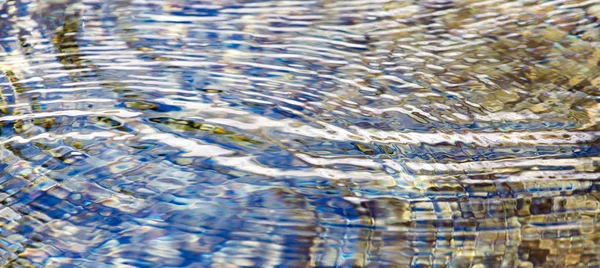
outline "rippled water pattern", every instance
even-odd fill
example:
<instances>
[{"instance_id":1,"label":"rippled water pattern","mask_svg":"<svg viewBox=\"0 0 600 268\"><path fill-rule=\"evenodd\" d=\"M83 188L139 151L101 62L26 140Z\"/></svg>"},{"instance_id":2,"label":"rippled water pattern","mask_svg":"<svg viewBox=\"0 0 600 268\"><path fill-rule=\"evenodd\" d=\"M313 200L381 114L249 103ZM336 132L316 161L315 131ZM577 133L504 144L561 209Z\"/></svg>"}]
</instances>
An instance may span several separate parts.
<instances>
[{"instance_id":1,"label":"rippled water pattern","mask_svg":"<svg viewBox=\"0 0 600 268\"><path fill-rule=\"evenodd\" d=\"M209 0L2 0L0 6L0 171L0 261L6 267L600 267L600 128L600 3L596 0L517 1L441 0L301 0L297 1Z\"/></svg>"}]
</instances>

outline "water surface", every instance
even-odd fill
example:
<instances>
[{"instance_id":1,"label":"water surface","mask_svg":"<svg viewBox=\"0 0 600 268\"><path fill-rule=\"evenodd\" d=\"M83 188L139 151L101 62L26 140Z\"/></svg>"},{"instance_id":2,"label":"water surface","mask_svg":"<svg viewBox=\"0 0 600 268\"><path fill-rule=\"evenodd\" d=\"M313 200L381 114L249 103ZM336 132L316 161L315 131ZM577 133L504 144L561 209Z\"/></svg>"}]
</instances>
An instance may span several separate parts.
<instances>
[{"instance_id":1,"label":"water surface","mask_svg":"<svg viewBox=\"0 0 600 268\"><path fill-rule=\"evenodd\" d=\"M254 0L17 0L0 2L0 201L0 264L14 267L600 267L600 173L599 166L600 5L597 1L355 0L258 1Z\"/></svg>"}]
</instances>

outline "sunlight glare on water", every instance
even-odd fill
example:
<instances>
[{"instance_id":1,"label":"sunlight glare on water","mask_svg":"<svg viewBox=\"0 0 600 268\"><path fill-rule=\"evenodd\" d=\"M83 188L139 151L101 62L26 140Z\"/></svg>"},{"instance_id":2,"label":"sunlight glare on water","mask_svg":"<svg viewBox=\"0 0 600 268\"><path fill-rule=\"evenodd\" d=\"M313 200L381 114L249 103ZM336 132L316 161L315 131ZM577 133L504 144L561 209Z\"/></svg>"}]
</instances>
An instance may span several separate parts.
<instances>
[{"instance_id":1,"label":"sunlight glare on water","mask_svg":"<svg viewBox=\"0 0 600 268\"><path fill-rule=\"evenodd\" d=\"M597 0L519 1L447 0L59 0L0 0L0 265L8 267L552 267L600 267L600 141L600 22L600 4Z\"/></svg>"}]
</instances>

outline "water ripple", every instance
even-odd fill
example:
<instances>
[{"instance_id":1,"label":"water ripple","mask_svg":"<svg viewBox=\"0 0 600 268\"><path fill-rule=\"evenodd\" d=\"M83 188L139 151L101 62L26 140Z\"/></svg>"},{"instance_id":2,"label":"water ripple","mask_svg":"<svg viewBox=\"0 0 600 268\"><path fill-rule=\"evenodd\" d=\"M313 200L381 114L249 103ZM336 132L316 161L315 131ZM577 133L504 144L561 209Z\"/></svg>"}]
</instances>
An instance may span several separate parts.
<instances>
[{"instance_id":1,"label":"water ripple","mask_svg":"<svg viewBox=\"0 0 600 268\"><path fill-rule=\"evenodd\" d=\"M600 267L597 233L600 198L598 194L599 164L600 6L596 0L526 1L428 0L281 1L277 0L170 1L166 0L33 0L0 3L0 133L0 265L10 267L422 267Z\"/></svg>"}]
</instances>

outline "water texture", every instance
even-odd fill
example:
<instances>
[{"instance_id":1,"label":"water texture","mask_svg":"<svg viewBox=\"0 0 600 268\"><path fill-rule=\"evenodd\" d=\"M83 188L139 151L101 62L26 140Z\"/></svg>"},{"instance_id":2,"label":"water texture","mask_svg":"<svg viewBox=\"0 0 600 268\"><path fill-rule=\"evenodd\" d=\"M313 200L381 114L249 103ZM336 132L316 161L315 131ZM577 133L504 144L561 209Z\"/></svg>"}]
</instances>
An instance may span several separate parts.
<instances>
[{"instance_id":1,"label":"water texture","mask_svg":"<svg viewBox=\"0 0 600 268\"><path fill-rule=\"evenodd\" d=\"M574 267L600 267L600 22L600 3L596 0L519 1L439 0L310 0L288 1L229 0L0 0L0 265L7 267Z\"/></svg>"}]
</instances>

